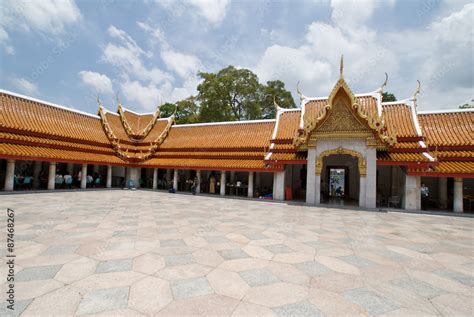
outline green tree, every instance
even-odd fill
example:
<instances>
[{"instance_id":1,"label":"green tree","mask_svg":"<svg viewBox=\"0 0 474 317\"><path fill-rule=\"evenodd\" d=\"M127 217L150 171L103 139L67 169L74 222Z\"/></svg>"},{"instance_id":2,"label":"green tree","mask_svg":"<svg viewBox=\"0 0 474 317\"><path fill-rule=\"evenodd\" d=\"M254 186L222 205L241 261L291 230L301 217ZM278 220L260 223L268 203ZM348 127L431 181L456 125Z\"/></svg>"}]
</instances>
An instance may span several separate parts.
<instances>
[{"instance_id":1,"label":"green tree","mask_svg":"<svg viewBox=\"0 0 474 317\"><path fill-rule=\"evenodd\" d=\"M474 108L474 104L465 103L465 104L459 106L459 109L467 109Z\"/></svg>"},{"instance_id":2,"label":"green tree","mask_svg":"<svg viewBox=\"0 0 474 317\"><path fill-rule=\"evenodd\" d=\"M180 124L189 123L194 123L199 122L199 117L198 112L199 108L196 102L196 97L191 96L183 100L179 101L178 100L175 104L171 103L167 103L163 104L160 108L160 113L162 118L168 117L172 115L176 111L176 123Z\"/></svg>"},{"instance_id":3,"label":"green tree","mask_svg":"<svg viewBox=\"0 0 474 317\"><path fill-rule=\"evenodd\" d=\"M161 104L160 111L160 117L162 118L166 118L170 116L174 113L176 107L175 104L171 103L166 103L162 105Z\"/></svg>"},{"instance_id":4,"label":"green tree","mask_svg":"<svg viewBox=\"0 0 474 317\"><path fill-rule=\"evenodd\" d=\"M387 92L384 92L382 95L382 101L385 102L390 102L397 101L397 99L395 95L391 93Z\"/></svg>"},{"instance_id":5,"label":"green tree","mask_svg":"<svg viewBox=\"0 0 474 317\"><path fill-rule=\"evenodd\" d=\"M273 81L267 81L266 85L261 85L262 99L261 103L262 111L262 117L267 119L268 118L274 118L276 110L274 106L274 99L280 107L287 108L295 108L295 103L291 93L285 89L285 85L282 81L278 80Z\"/></svg>"},{"instance_id":6,"label":"green tree","mask_svg":"<svg viewBox=\"0 0 474 317\"><path fill-rule=\"evenodd\" d=\"M206 122L227 121L242 120L248 120L274 117L275 113L275 108L273 104L274 96L281 107L295 107L294 101L289 91L285 90L284 83L278 80L272 81L268 81L266 85L260 84L257 75L247 69L238 69L232 66L229 66L216 73L208 73L200 72L199 75L203 80L197 89L199 93L198 97L200 104L199 122Z\"/></svg>"}]
</instances>

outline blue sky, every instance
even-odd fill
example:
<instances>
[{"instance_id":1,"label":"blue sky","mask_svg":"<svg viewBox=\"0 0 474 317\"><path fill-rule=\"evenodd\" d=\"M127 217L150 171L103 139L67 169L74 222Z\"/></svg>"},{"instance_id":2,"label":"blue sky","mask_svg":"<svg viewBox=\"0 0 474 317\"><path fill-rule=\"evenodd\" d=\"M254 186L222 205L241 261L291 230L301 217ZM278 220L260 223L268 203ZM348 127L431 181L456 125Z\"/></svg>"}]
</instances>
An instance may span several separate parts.
<instances>
[{"instance_id":1,"label":"blue sky","mask_svg":"<svg viewBox=\"0 0 474 317\"><path fill-rule=\"evenodd\" d=\"M159 102L172 102L195 94L198 82L197 71L214 72L228 65L249 68L258 75L261 81L282 79L296 97L296 83L300 80L303 93L308 96L327 96L338 77L340 55L344 53L346 78L355 94L375 91L384 82L384 71L390 75L386 91L394 92L398 99L408 98L414 93L417 78L422 82L422 93L418 101L418 110L453 108L473 99L474 55L473 31L474 5L467 1L437 0L410 1L406 0L376 1L372 0L256 1L244 0L134 1L115 0L93 1L8 1L2 0L0 22L0 50L1 88L93 113L97 111L96 97L98 93L107 109L116 110L115 92L128 108L141 112L153 110Z\"/></svg>"}]
</instances>

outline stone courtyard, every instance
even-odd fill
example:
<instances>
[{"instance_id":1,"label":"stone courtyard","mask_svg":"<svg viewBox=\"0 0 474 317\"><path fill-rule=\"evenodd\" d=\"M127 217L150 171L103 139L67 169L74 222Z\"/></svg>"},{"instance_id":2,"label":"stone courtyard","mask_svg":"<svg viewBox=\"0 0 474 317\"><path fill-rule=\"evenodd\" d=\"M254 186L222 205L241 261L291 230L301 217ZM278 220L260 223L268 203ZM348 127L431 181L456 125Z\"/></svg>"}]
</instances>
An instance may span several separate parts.
<instances>
[{"instance_id":1,"label":"stone courtyard","mask_svg":"<svg viewBox=\"0 0 474 317\"><path fill-rule=\"evenodd\" d=\"M473 316L474 259L473 242L474 219L457 217L331 209L291 205L266 201L242 200L147 191L105 191L48 193L0 196L1 220L6 225L6 208L15 209L16 276L15 289L16 313L25 316L75 315L244 316ZM5 297L8 268L4 263L1 267L2 293ZM2 234L2 260L6 263L5 230ZM1 315L9 314L2 299Z\"/></svg>"}]
</instances>

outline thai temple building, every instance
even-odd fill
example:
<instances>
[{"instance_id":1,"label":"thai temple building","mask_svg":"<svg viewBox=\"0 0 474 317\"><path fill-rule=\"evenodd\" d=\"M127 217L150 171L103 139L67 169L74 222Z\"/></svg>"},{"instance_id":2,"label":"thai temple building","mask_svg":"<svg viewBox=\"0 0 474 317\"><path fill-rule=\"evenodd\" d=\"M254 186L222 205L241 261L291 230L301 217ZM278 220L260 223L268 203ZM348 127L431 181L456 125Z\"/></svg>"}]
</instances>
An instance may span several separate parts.
<instances>
[{"instance_id":1,"label":"thai temple building","mask_svg":"<svg viewBox=\"0 0 474 317\"><path fill-rule=\"evenodd\" d=\"M419 88L410 98L394 102L383 102L382 95L386 82L378 89L370 93L354 94L344 79L341 62L340 77L327 97L317 98L304 96L299 90L300 106L294 109L277 108L276 118L268 120L189 124L176 124L174 115L162 119L159 109L152 113L140 114L127 109L119 102L115 111L108 110L99 102L98 114L89 114L0 89L0 186L7 190L103 187L124 187L128 185L181 192L190 191L190 183L197 179L197 192L219 195L232 195L298 201L313 205L337 203L368 208L386 207L420 211L422 201L420 193L421 182L430 189L426 208L458 212L471 211L474 206L474 110L417 111L417 96ZM73 176L73 182L67 184L57 180L57 174Z\"/></svg>"}]
</instances>

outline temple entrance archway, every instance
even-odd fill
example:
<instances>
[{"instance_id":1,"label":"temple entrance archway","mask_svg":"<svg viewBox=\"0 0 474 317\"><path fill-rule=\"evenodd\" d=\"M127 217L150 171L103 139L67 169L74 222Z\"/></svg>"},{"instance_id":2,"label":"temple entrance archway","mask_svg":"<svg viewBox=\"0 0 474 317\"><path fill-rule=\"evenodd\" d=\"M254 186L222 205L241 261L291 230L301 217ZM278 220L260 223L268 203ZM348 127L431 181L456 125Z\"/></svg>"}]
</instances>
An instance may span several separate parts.
<instances>
[{"instance_id":1,"label":"temple entrance archway","mask_svg":"<svg viewBox=\"0 0 474 317\"><path fill-rule=\"evenodd\" d=\"M320 178L321 182L320 191L321 202L324 203L346 205L358 205L360 192L360 183L359 160L358 156L353 156L349 154L333 154L321 157L322 164Z\"/></svg>"}]
</instances>

